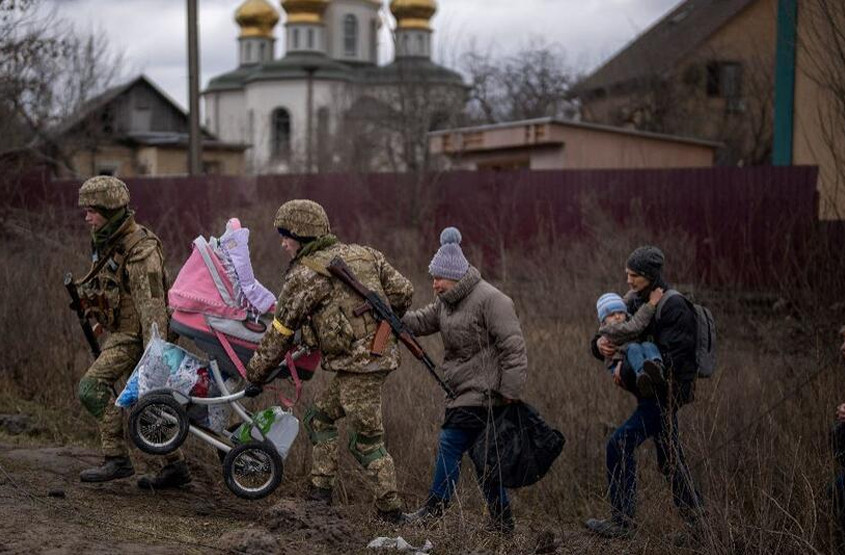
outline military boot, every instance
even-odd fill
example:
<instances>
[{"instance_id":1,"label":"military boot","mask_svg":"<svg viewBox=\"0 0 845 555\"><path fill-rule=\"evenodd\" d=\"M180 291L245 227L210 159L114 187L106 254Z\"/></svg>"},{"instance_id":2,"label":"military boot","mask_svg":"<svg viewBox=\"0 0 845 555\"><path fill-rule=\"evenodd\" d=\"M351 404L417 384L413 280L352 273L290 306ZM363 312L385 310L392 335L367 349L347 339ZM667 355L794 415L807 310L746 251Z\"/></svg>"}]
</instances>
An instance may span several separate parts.
<instances>
[{"instance_id":1,"label":"military boot","mask_svg":"<svg viewBox=\"0 0 845 555\"><path fill-rule=\"evenodd\" d=\"M80 482L105 482L128 477L134 475L134 468L131 459L126 456L106 456L102 465L84 470L80 474Z\"/></svg>"},{"instance_id":2,"label":"military boot","mask_svg":"<svg viewBox=\"0 0 845 555\"><path fill-rule=\"evenodd\" d=\"M190 483L192 479L188 468L186 462L183 460L168 464L163 467L155 474L148 474L140 477L137 482L138 488L149 490L175 488Z\"/></svg>"}]
</instances>

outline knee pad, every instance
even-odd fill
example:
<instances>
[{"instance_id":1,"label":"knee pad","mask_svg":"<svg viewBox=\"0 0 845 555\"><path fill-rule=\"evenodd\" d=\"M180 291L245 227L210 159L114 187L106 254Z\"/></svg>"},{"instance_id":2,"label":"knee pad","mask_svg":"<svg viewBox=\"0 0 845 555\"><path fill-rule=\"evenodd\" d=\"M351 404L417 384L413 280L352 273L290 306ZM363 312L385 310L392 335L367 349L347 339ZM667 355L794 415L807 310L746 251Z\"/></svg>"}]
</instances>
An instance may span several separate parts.
<instances>
[{"instance_id":1,"label":"knee pad","mask_svg":"<svg viewBox=\"0 0 845 555\"><path fill-rule=\"evenodd\" d=\"M78 396L82 404L90 414L96 418L100 418L104 412L111 398L111 390L106 384L97 379L88 377L84 377L79 381L78 392Z\"/></svg>"},{"instance_id":2,"label":"knee pad","mask_svg":"<svg viewBox=\"0 0 845 555\"><path fill-rule=\"evenodd\" d=\"M349 435L349 441L348 448L350 452L361 465L366 468L375 461L388 455L383 443L383 437L381 434L374 436L366 436L355 433ZM358 444L374 447L374 449L364 452L358 449Z\"/></svg>"},{"instance_id":3,"label":"knee pad","mask_svg":"<svg viewBox=\"0 0 845 555\"><path fill-rule=\"evenodd\" d=\"M307 409L302 423L308 435L310 441L312 445L329 442L337 437L338 433L333 420L324 412L313 405Z\"/></svg>"}]
</instances>

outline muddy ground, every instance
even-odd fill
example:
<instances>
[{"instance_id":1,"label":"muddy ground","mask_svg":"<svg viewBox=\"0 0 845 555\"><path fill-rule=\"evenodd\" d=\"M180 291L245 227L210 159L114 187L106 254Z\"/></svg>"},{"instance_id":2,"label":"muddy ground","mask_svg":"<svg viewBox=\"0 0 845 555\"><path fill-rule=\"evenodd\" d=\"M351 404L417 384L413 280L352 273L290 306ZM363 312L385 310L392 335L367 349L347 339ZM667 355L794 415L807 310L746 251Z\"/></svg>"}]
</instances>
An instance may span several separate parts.
<instances>
[{"instance_id":1,"label":"muddy ground","mask_svg":"<svg viewBox=\"0 0 845 555\"><path fill-rule=\"evenodd\" d=\"M665 546L648 537L632 542L605 542L586 533L577 522L563 523L517 515L517 533L505 538L485 530L485 518L474 508L451 507L447 517L425 527L417 525L390 526L373 519L373 506L367 503L336 503L330 508L304 500L304 479L286 477L275 493L259 501L245 501L234 496L224 485L219 463L189 458L193 479L192 484L173 490L150 492L137 488L136 477L158 464L155 459L133 452L137 473L134 477L101 484L81 484L78 472L101 462L100 450L80 445L52 446L27 414L0 414L0 554L147 554L218 553L314 555L356 553L399 553L367 549L367 544L377 536L402 537L413 545L422 546L427 539L433 543L432 554L591 553L648 553Z\"/></svg>"},{"instance_id":2,"label":"muddy ground","mask_svg":"<svg viewBox=\"0 0 845 555\"><path fill-rule=\"evenodd\" d=\"M134 477L102 484L83 484L78 481L78 472L101 461L97 450L74 446L61 447L0 443L0 553L98 554L103 553L148 554L192 553L300 554L309 553L376 553L366 549L367 542L378 536L401 536L414 545L422 545L426 539L432 539L435 547L432 553L537 553L535 539L519 533L507 541L477 529L428 530L415 526L390 527L377 523L371 516L371 507L350 505L325 508L305 501L292 484L285 484L267 499L256 501L239 500L226 489L220 477L195 466L192 484L174 490L150 492L137 489ZM539 534L543 552L576 552L551 543L547 535Z\"/></svg>"}]
</instances>

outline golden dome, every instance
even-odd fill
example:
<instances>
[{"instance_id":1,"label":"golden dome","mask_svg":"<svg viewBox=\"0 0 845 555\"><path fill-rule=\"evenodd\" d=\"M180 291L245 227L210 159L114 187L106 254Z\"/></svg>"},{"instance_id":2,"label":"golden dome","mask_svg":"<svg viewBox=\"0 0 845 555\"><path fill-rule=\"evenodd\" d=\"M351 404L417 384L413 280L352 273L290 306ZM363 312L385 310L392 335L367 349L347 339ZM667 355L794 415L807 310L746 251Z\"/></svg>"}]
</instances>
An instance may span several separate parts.
<instances>
[{"instance_id":1,"label":"golden dome","mask_svg":"<svg viewBox=\"0 0 845 555\"><path fill-rule=\"evenodd\" d=\"M390 7L391 11L396 19L398 29L412 29L431 30L429 23L438 8L435 0L392 0Z\"/></svg>"},{"instance_id":2,"label":"golden dome","mask_svg":"<svg viewBox=\"0 0 845 555\"><path fill-rule=\"evenodd\" d=\"M235 16L235 20L241 28L241 38L248 37L261 37L272 38L273 28L278 22L280 17L275 8L266 0L246 0L237 10Z\"/></svg>"},{"instance_id":3,"label":"golden dome","mask_svg":"<svg viewBox=\"0 0 845 555\"><path fill-rule=\"evenodd\" d=\"M329 0L282 0L281 5L284 10L287 14L287 24L304 23L319 24L323 23L323 15L329 3Z\"/></svg>"}]
</instances>

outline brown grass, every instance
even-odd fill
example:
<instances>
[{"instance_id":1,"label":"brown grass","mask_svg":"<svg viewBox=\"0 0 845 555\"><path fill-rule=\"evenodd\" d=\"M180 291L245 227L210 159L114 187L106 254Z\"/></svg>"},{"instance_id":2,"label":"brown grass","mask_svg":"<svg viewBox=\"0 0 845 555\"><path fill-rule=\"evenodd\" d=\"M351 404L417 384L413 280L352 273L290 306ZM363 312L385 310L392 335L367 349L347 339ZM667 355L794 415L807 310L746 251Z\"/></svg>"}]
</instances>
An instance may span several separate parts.
<instances>
[{"instance_id":1,"label":"brown grass","mask_svg":"<svg viewBox=\"0 0 845 555\"><path fill-rule=\"evenodd\" d=\"M657 471L651 443L640 449L640 533L631 544L598 541L581 533L584 518L609 513L605 501L604 442L634 407L633 397L614 387L600 362L591 358L586 344L596 329L594 301L604 291L624 289L623 263L631 248L646 242L661 245L668 257L667 275L713 309L719 326L719 371L714 379L699 382L696 402L680 411L682 435L694 475L708 502L706 553L829 553L832 543L826 488L835 471L826 442L834 408L843 398L835 349L836 292L844 285L832 275L823 289L762 291L712 290L692 281L695 255L691 240L672 231L654 237L637 224L621 230L597 213L590 220L591 235L575 242L541 239L521 252L505 252L495 268L479 269L515 300L528 346L530 373L524 397L567 436L565 452L541 484L512 493L520 534L504 545L477 531L483 504L467 466L459 497L448 519L426 532L443 553L478 551L529 552L536 532L549 529L563 539L563 552L672 552L666 535L681 528L666 484ZM51 441L96 443L96 426L76 400L76 382L91 361L75 318L68 310L61 279L67 269L80 275L86 270L87 234L76 211L35 214L5 211L0 229L0 269L2 358L0 362L0 410L34 412L41 406L51 425ZM384 403L388 447L396 461L402 493L409 508L423 500L429 484L442 412L442 395L421 366L408 356L388 382ZM394 266L414 280L416 307L433 299L425 269L438 241L411 229L386 229L375 224L356 237L341 236L343 240L370 244L386 253ZM238 214L252 232L252 255L257 277L271 289L278 290L286 260L269 225L275 206L249 208ZM344 455L338 492L341 502L367 504L369 495L362 472ZM299 439L286 464L287 480L303 484L308 471L308 442ZM174 276L188 251L191 236L166 244L169 269ZM210 449L189 441L192 464L216 465ZM328 379L322 373L307 385L300 412ZM437 337L423 340L436 360L441 356L440 341ZM476 253L471 236L463 242L471 262ZM219 234L226 218L220 216L218 227L207 232Z\"/></svg>"}]
</instances>

